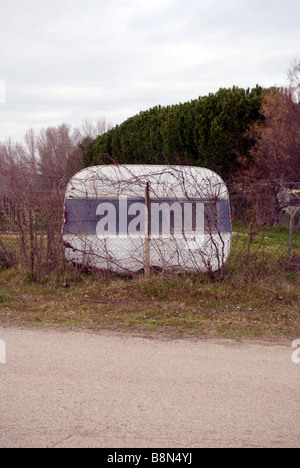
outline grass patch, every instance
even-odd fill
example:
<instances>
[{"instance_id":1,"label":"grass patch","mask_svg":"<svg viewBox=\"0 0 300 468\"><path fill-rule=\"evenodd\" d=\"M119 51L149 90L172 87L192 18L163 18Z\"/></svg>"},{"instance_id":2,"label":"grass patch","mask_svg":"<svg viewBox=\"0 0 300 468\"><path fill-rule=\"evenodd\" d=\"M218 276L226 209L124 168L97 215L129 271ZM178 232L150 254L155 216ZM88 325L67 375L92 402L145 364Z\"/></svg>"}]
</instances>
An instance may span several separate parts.
<instances>
[{"instance_id":1,"label":"grass patch","mask_svg":"<svg viewBox=\"0 0 300 468\"><path fill-rule=\"evenodd\" d=\"M299 276L289 280L283 275L274 283L267 278L256 282L250 281L239 286L237 277L215 282L202 275L155 277L145 280L142 276L132 279L104 278L97 275L87 276L73 283L59 285L55 282L40 284L27 281L18 273L11 270L0 272L0 319L2 324L16 323L43 326L81 327L94 330L109 329L181 336L185 335L226 336L230 337L255 336L300 335L300 299Z\"/></svg>"},{"instance_id":2,"label":"grass patch","mask_svg":"<svg viewBox=\"0 0 300 468\"><path fill-rule=\"evenodd\" d=\"M300 235L295 232L293 258L287 260L289 229L282 227L258 229L246 227L240 223L234 223L231 256L223 271L222 276L209 277L203 274L152 276L147 280L143 277L125 278L109 275L94 274L90 275L72 274L68 270L52 271L43 278L43 282L32 282L27 272L20 266L0 271L0 319L2 324L17 323L37 326L78 327L95 330L109 329L181 336L227 336L231 337L254 336L300 335ZM15 240L2 235L2 243Z\"/></svg>"}]
</instances>

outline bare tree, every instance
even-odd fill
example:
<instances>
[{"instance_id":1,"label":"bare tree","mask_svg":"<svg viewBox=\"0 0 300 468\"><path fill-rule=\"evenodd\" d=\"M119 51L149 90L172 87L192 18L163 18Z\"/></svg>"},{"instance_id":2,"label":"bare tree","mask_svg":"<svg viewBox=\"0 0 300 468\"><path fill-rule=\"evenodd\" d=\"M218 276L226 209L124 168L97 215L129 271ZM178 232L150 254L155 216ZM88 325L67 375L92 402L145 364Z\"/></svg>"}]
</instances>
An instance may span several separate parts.
<instances>
[{"instance_id":1,"label":"bare tree","mask_svg":"<svg viewBox=\"0 0 300 468\"><path fill-rule=\"evenodd\" d=\"M64 123L57 127L49 127L41 131L38 137L37 144L39 156L39 170L43 175L50 176L57 181L62 181L68 176L67 172L68 162L70 152L73 148L73 144L71 134L71 127L67 124Z\"/></svg>"},{"instance_id":2,"label":"bare tree","mask_svg":"<svg viewBox=\"0 0 300 468\"><path fill-rule=\"evenodd\" d=\"M37 133L32 129L28 130L22 142L14 142L9 139L4 142L0 142L0 231L7 234L0 236L0 265L10 266L16 263L22 266L32 279L40 280L52 270L64 264L62 252L61 230L63 215L63 209L64 189L69 179L77 172L83 168L83 154L88 143L101 132L106 131L109 127L103 119L95 124L85 121L82 128L73 130L70 125L64 123L56 127L45 128Z\"/></svg>"},{"instance_id":3,"label":"bare tree","mask_svg":"<svg viewBox=\"0 0 300 468\"><path fill-rule=\"evenodd\" d=\"M267 179L280 182L291 181L300 182L300 136L299 132L300 120L300 106L292 101L290 91L285 89L271 91L265 98L262 110L265 120L264 126L256 126L253 130L257 143L252 151L252 155L254 163L251 170L255 171L259 179Z\"/></svg>"},{"instance_id":4,"label":"bare tree","mask_svg":"<svg viewBox=\"0 0 300 468\"><path fill-rule=\"evenodd\" d=\"M292 98L295 103L299 103L300 101L300 60L295 60L292 64L288 72L289 88Z\"/></svg>"},{"instance_id":5,"label":"bare tree","mask_svg":"<svg viewBox=\"0 0 300 468\"><path fill-rule=\"evenodd\" d=\"M74 134L77 133L77 135L78 143L86 138L94 139L110 130L113 126L111 124L107 122L105 118L101 118L96 121L97 122L92 122L91 120L85 119L81 127L75 130Z\"/></svg>"},{"instance_id":6,"label":"bare tree","mask_svg":"<svg viewBox=\"0 0 300 468\"><path fill-rule=\"evenodd\" d=\"M38 154L37 141L37 137L33 129L31 129L26 132L24 139L24 144L27 157L28 165L30 168L31 172L36 172L38 167Z\"/></svg>"}]
</instances>

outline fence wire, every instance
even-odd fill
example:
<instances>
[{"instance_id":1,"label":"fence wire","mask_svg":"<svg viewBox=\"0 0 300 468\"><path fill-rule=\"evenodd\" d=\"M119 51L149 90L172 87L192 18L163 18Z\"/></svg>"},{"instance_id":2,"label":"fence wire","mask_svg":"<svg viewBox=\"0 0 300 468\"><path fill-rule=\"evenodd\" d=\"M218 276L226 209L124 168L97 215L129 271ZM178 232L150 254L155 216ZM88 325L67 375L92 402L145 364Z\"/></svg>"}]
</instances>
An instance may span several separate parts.
<instances>
[{"instance_id":1,"label":"fence wire","mask_svg":"<svg viewBox=\"0 0 300 468\"><path fill-rule=\"evenodd\" d=\"M101 194L97 193L95 197L98 209L98 221L95 226L95 205L92 219L85 210L76 220L77 212L73 218L73 233L70 222L65 224L64 209L66 181L57 182L49 177L27 174L22 177L6 177L0 193L0 269L16 267L29 274L32 279L42 281L49 273L65 271L72 264L84 268L88 267L128 274L158 272L205 272L209 274L229 275L236 271L245 272L251 267L255 274L263 276L268 270L300 272L300 186L292 182L278 185L265 182L240 186L229 184L229 194L232 232L230 246L223 233L229 228L221 224L216 215L222 198L214 186L214 202L203 207L203 236L201 242L186 232L184 242L190 242L188 250L183 246L182 233L183 225L190 228L191 234L195 231L196 210L188 193L192 193L192 199L212 200L212 186L207 183L204 192L196 180L186 181L179 168L175 180L166 179L166 170L156 175L155 183L149 185L149 210L154 200L172 200L172 215L167 211L169 217L167 237L165 239L162 224L148 226L148 235L128 237L128 232L122 236L122 232L109 233L114 237L115 248L111 246L111 236L102 236L101 228L108 229L110 219L107 207L98 208ZM142 198L147 211L147 180L143 175L137 176L135 172L129 176L115 177L115 186L106 175L101 182L111 194L110 201L127 193L131 195L131 204L126 200L128 213L132 213L129 223L135 233L145 229L143 208L131 205L140 203ZM176 224L176 209L190 211L191 217ZM79 198L83 207L88 194L83 191ZM88 230L98 228L97 235L88 235ZM188 195L186 208L180 193ZM96 263L90 260L95 257L95 251L98 259ZM84 222L84 232L79 225ZM94 227L88 226L89 222L94 223ZM176 185L181 187L179 191L175 189ZM202 242L206 237L206 247Z\"/></svg>"}]
</instances>

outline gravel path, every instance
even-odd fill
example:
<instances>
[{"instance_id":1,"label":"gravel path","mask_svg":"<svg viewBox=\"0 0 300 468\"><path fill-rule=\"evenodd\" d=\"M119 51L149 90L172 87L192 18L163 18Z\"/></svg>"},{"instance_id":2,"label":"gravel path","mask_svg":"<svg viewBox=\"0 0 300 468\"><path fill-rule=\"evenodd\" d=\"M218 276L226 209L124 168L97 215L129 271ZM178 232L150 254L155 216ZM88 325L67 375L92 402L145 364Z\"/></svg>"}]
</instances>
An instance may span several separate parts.
<instances>
[{"instance_id":1,"label":"gravel path","mask_svg":"<svg viewBox=\"0 0 300 468\"><path fill-rule=\"evenodd\" d=\"M271 342L251 341L237 342L226 340L178 340L150 339L105 333L99 334L36 329L0 328L0 339L6 343L6 364L0 364L0 447L94 447L127 448L250 447L300 447L300 364L293 364L291 357L293 351L290 340Z\"/></svg>"}]
</instances>

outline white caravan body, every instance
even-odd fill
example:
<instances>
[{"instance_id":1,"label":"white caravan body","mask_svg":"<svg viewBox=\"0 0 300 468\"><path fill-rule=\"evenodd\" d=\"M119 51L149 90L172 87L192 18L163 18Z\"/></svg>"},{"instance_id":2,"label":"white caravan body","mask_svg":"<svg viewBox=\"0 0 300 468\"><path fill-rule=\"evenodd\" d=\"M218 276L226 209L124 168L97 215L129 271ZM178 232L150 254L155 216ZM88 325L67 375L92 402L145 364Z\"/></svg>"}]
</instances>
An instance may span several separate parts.
<instances>
[{"instance_id":1,"label":"white caravan body","mask_svg":"<svg viewBox=\"0 0 300 468\"><path fill-rule=\"evenodd\" d=\"M228 190L222 179L215 173L205 168L184 166L126 165L107 165L91 167L82 170L71 179L66 188L63 236L66 259L71 262L94 268L122 273L133 273L150 268L182 272L211 272L222 268L229 256L231 243L231 225Z\"/></svg>"}]
</instances>

